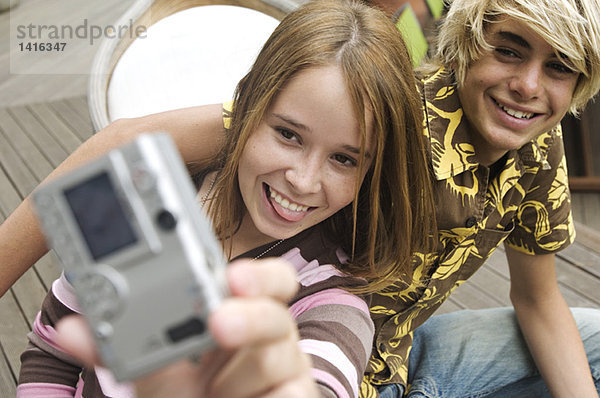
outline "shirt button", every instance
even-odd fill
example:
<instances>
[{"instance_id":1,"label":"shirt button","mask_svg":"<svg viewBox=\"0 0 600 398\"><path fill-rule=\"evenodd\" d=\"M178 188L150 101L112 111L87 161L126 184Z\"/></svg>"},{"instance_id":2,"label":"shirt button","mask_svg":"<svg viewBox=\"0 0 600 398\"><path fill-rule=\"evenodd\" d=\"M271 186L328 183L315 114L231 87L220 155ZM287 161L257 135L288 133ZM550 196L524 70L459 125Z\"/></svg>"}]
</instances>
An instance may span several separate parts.
<instances>
[{"instance_id":1,"label":"shirt button","mask_svg":"<svg viewBox=\"0 0 600 398\"><path fill-rule=\"evenodd\" d=\"M476 225L477 223L477 221L475 217L471 217L467 219L465 225L468 228L470 228Z\"/></svg>"},{"instance_id":2,"label":"shirt button","mask_svg":"<svg viewBox=\"0 0 600 398\"><path fill-rule=\"evenodd\" d=\"M381 343L379 346L379 351L381 352L385 352L386 350L385 351L385 347L386 349L385 344Z\"/></svg>"}]
</instances>

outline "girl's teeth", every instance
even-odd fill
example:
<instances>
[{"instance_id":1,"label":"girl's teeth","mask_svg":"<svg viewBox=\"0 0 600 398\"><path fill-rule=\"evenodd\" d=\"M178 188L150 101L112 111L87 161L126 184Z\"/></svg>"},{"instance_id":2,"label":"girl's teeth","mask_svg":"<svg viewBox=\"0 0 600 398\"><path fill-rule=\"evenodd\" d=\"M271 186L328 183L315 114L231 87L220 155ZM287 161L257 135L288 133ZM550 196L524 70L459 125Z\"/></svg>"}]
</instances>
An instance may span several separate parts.
<instances>
[{"instance_id":1,"label":"girl's teeth","mask_svg":"<svg viewBox=\"0 0 600 398\"><path fill-rule=\"evenodd\" d=\"M271 188L270 189L270 197L272 198L279 204L284 208L294 211L302 212L303 211L307 211L308 207L307 206L303 206L296 203L291 202L287 199L283 198Z\"/></svg>"}]
</instances>

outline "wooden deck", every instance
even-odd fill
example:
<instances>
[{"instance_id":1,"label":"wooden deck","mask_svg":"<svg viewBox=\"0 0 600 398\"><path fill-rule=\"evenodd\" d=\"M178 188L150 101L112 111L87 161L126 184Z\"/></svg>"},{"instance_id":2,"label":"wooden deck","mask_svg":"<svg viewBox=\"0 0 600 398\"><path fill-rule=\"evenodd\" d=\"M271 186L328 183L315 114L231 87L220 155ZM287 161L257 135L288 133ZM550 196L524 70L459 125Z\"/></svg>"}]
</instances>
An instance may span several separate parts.
<instances>
[{"instance_id":1,"label":"wooden deck","mask_svg":"<svg viewBox=\"0 0 600 398\"><path fill-rule=\"evenodd\" d=\"M67 99L30 105L15 106L0 109L0 222L4 219L41 180L84 140L93 133L84 96ZM0 301L0 397L14 396L20 364L19 357L26 344L26 336L48 288L59 273L58 263L52 254L48 254L26 273ZM600 308L600 232L578 223L578 240L558 256L557 271L560 286L569 305ZM468 308L485 308L511 305L508 298L509 284L508 268L501 249L490 258L487 264L453 294L439 311L446 312Z\"/></svg>"},{"instance_id":2,"label":"wooden deck","mask_svg":"<svg viewBox=\"0 0 600 398\"><path fill-rule=\"evenodd\" d=\"M72 151L84 140L91 136L92 129L88 114L87 103L84 97L53 102L0 109L0 221L4 220L33 188ZM50 285L59 274L58 262L53 254L48 254L23 276L4 297L0 298L0 397L15 396L16 380L19 370L19 357L26 344L26 335L31 329L31 324Z\"/></svg>"},{"instance_id":3,"label":"wooden deck","mask_svg":"<svg viewBox=\"0 0 600 398\"><path fill-rule=\"evenodd\" d=\"M20 0L18 5L11 10L0 13L0 82L0 107L46 101L86 95L88 76L86 72L91 69L93 57L99 45L92 46L85 40L74 40L69 43L70 49L58 60L59 64L51 63L36 65L37 74L10 74L10 58L19 55L19 48L12 48L9 38L11 22L28 24L39 20L43 15L46 24L77 26L82 22L84 17L89 19L89 23L104 26L115 23L125 10L133 4L134 0L105 0L101 1L91 0L70 1L60 0ZM64 74L65 66L70 70L82 71L77 74Z\"/></svg>"}]
</instances>

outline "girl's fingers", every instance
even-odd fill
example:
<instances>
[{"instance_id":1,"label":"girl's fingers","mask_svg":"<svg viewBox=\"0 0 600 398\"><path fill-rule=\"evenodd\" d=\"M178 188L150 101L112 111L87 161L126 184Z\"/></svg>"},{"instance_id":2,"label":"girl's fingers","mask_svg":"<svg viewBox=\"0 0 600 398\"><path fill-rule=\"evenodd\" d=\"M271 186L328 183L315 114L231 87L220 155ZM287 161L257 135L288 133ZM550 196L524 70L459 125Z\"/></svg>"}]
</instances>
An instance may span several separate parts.
<instances>
[{"instance_id":1,"label":"girl's fingers","mask_svg":"<svg viewBox=\"0 0 600 398\"><path fill-rule=\"evenodd\" d=\"M297 339L293 336L289 337L262 345L256 345L242 349L213 377L207 390L208 396L217 398L234 397L238 398L261 397L271 391L279 389L296 378L309 380L307 384L303 386L301 397L306 398L313 396L307 392L314 388L314 382L310 374L309 358L298 347Z\"/></svg>"},{"instance_id":2,"label":"girl's fingers","mask_svg":"<svg viewBox=\"0 0 600 398\"><path fill-rule=\"evenodd\" d=\"M209 329L219 346L226 349L236 349L255 344L264 344L274 340L285 338L290 335L296 335L297 331L294 322L290 316L285 305L273 299L261 297L255 297L237 298L233 297L225 300L209 317Z\"/></svg>"},{"instance_id":3,"label":"girl's fingers","mask_svg":"<svg viewBox=\"0 0 600 398\"><path fill-rule=\"evenodd\" d=\"M89 328L83 317L76 315L71 315L61 319L56 325L57 339L58 344L68 353L76 358L87 366L91 366L100 364L100 360L96 350L96 346Z\"/></svg>"},{"instance_id":4,"label":"girl's fingers","mask_svg":"<svg viewBox=\"0 0 600 398\"><path fill-rule=\"evenodd\" d=\"M285 261L277 259L266 259L258 261L238 261L228 266L227 275L232 297L228 297L209 317L209 328L219 347L201 359L197 365L184 361L169 366L136 382L140 396L154 397L163 396L174 396L168 392L176 385L189 396L234 397L257 396L284 386L293 379L306 376L310 381L309 360L298 348L298 334L295 323L288 311L286 304L297 291L296 273L292 266ZM70 316L62 319L56 326L58 344L66 351L87 366L99 365L100 361L92 334L84 319L80 316ZM213 393L205 394L208 382Z\"/></svg>"},{"instance_id":5,"label":"girl's fingers","mask_svg":"<svg viewBox=\"0 0 600 398\"><path fill-rule=\"evenodd\" d=\"M233 262L228 266L227 273L227 278L231 294L235 296L248 296L252 297L261 296L270 297L286 303L293 297L298 288L298 284L296 280L296 271L290 263L284 260L275 258L268 258L260 260L238 260Z\"/></svg>"}]
</instances>

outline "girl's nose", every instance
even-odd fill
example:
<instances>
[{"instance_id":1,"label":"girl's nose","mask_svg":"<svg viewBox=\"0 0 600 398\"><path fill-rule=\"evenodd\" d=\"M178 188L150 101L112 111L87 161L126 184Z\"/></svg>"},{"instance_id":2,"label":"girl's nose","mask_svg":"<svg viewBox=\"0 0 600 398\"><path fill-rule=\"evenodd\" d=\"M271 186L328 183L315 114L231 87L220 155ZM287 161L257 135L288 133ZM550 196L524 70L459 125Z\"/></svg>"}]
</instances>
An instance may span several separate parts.
<instances>
[{"instance_id":1,"label":"girl's nose","mask_svg":"<svg viewBox=\"0 0 600 398\"><path fill-rule=\"evenodd\" d=\"M314 159L309 159L295 164L286 171L285 176L287 180L298 193L306 194L319 192L321 190L322 166Z\"/></svg>"}]
</instances>

